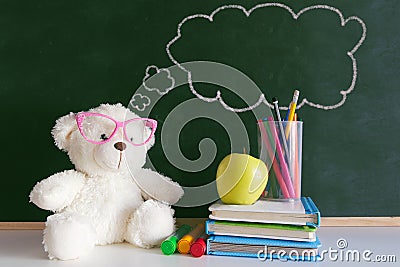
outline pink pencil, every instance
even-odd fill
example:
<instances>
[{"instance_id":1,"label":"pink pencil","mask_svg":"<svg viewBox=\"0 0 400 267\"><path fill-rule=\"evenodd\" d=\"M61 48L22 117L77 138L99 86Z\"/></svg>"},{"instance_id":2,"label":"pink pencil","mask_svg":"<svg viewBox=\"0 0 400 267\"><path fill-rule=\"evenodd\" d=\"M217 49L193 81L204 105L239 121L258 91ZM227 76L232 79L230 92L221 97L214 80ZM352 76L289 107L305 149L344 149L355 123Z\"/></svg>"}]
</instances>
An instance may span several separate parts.
<instances>
[{"instance_id":1,"label":"pink pencil","mask_svg":"<svg viewBox=\"0 0 400 267\"><path fill-rule=\"evenodd\" d=\"M295 198L295 194L294 189L292 184L288 167L286 161L285 161L283 152L282 147L280 143L274 123L274 119L271 115L268 119L272 134L274 139L275 139L276 145L276 151L278 155L279 161L282 168L282 174L291 198Z\"/></svg>"},{"instance_id":2,"label":"pink pencil","mask_svg":"<svg viewBox=\"0 0 400 267\"><path fill-rule=\"evenodd\" d=\"M269 157L274 159L273 162L273 169L275 173L283 194L285 198L290 198L290 196L280 170L277 160L274 155L274 153L268 140L268 136L266 131L262 122L262 120L258 120L258 124L260 129L261 137L264 144L265 145L269 155Z\"/></svg>"}]
</instances>

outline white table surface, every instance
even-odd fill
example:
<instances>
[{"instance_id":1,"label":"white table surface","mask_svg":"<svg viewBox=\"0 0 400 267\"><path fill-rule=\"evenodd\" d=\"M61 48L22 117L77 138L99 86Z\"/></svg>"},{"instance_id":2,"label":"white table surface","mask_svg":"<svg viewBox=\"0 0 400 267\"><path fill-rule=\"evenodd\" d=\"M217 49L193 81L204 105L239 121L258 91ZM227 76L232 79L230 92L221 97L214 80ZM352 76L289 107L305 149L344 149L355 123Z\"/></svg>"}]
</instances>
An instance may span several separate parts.
<instances>
[{"instance_id":1,"label":"white table surface","mask_svg":"<svg viewBox=\"0 0 400 267\"><path fill-rule=\"evenodd\" d=\"M227 266L231 267L256 266L299 266L393 266L400 266L400 227L322 227L317 231L322 244L320 251L331 248L340 251L337 246L337 240L341 238L346 239L348 246L342 249L344 253L349 250L359 250L362 256L363 250L369 250L373 253L369 257L374 260L376 255L394 255L396 262L377 263L373 262L368 263L361 258L360 262L332 261L326 253L326 260L319 262L282 262L278 260L270 261L261 261L256 258L227 257L206 255L200 258L194 258L188 255L177 254L169 256L164 256L158 248L150 249L142 249L126 244L117 244L106 246L98 246L88 255L77 260L69 261L60 261L48 260L41 243L42 239L42 232L38 230L18 230L14 231L6 230L0 231L0 267L27 266L31 267L42 266L76 266L95 267L110 266L115 267L142 266L146 267L155 266L177 267L182 266Z\"/></svg>"}]
</instances>

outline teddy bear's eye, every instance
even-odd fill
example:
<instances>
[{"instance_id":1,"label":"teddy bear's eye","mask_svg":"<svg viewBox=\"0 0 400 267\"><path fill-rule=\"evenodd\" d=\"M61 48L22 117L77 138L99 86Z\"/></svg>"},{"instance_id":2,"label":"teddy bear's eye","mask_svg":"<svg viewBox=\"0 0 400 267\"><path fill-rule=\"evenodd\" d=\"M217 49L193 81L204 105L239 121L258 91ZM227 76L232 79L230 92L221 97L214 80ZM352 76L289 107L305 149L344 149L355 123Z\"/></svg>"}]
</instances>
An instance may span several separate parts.
<instances>
[{"instance_id":1,"label":"teddy bear's eye","mask_svg":"<svg viewBox=\"0 0 400 267\"><path fill-rule=\"evenodd\" d=\"M102 133L104 134L101 134L100 139L102 139L104 141L108 139L109 138L105 135L107 134Z\"/></svg>"}]
</instances>

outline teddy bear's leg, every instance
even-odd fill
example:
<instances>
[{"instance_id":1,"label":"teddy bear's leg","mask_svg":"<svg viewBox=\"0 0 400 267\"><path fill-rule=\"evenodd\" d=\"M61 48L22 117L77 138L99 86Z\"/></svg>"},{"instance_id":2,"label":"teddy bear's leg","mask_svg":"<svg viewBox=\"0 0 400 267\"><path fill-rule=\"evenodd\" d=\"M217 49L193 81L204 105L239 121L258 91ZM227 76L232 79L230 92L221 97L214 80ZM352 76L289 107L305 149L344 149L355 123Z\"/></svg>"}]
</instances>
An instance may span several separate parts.
<instances>
[{"instance_id":1,"label":"teddy bear's leg","mask_svg":"<svg viewBox=\"0 0 400 267\"><path fill-rule=\"evenodd\" d=\"M47 251L50 259L70 260L78 258L93 248L96 242L96 234L90 223L83 217L79 215L71 213L61 213L52 215L47 218L46 226L44 231L43 242L45 251Z\"/></svg>"},{"instance_id":2,"label":"teddy bear's leg","mask_svg":"<svg viewBox=\"0 0 400 267\"><path fill-rule=\"evenodd\" d=\"M174 212L171 207L154 200L147 200L132 214L128 224L125 240L135 245L145 248L149 248L160 244L167 237L173 233L175 222L173 216Z\"/></svg>"}]
</instances>

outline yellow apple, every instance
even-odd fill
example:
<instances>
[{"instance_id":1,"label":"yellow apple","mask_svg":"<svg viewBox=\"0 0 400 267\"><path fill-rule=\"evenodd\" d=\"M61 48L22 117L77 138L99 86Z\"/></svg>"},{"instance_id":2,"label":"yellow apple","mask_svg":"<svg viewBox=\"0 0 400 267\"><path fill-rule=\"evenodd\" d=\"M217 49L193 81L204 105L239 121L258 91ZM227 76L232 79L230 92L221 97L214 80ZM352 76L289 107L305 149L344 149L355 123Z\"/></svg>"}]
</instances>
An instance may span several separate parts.
<instances>
[{"instance_id":1,"label":"yellow apple","mask_svg":"<svg viewBox=\"0 0 400 267\"><path fill-rule=\"evenodd\" d=\"M253 204L260 196L264 190L268 180L268 169L264 162L247 154L243 154L233 153L234 154L227 155L220 163L217 170L216 180L218 193L222 201L226 204Z\"/></svg>"}]
</instances>

